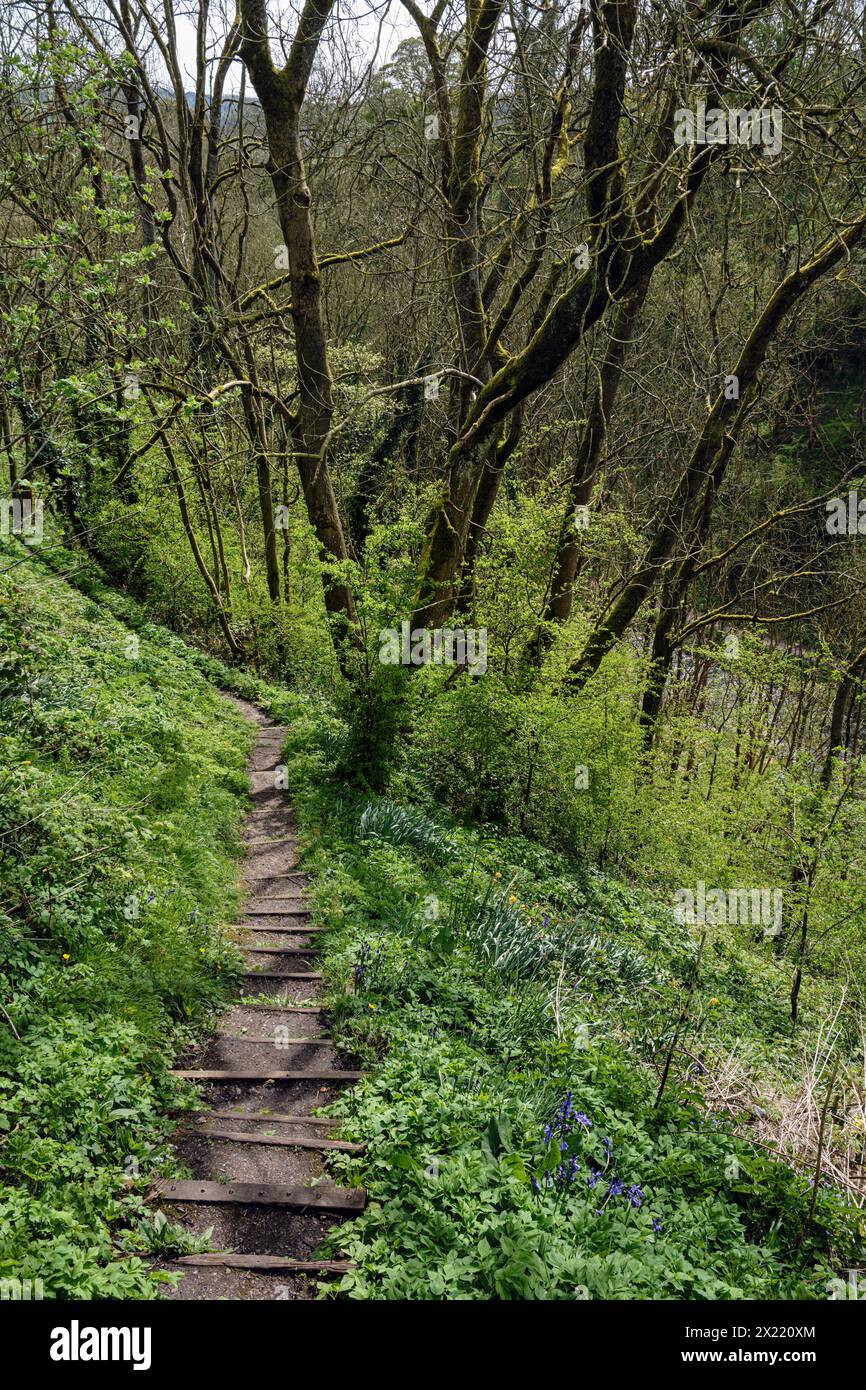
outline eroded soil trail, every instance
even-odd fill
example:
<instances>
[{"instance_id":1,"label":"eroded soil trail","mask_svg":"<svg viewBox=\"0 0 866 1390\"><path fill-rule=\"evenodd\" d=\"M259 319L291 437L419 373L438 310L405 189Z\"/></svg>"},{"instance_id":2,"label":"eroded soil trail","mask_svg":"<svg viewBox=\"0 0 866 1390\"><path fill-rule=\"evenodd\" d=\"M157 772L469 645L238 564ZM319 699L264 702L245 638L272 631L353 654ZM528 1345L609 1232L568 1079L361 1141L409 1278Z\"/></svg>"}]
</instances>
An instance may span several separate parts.
<instances>
[{"instance_id":1,"label":"eroded soil trail","mask_svg":"<svg viewBox=\"0 0 866 1390\"><path fill-rule=\"evenodd\" d=\"M293 817L275 776L286 732L250 703L234 699L243 713L259 727L249 766L253 807L246 822L244 877L249 896L244 916L234 931L247 963L241 997L222 1017L217 1035L204 1043L175 1073L201 1083L210 1106L187 1119L175 1145L181 1160L195 1176L193 1180L157 1182L153 1194L169 1218L200 1234L212 1227L211 1245L221 1253L187 1256L162 1264L184 1272L173 1298L252 1300L308 1298L315 1294L315 1278L347 1266L314 1261L315 1251L328 1228L364 1209L365 1190L335 1187L324 1173L323 1156L329 1149L357 1150L333 1136L335 1121L311 1115L328 1101L334 1090L360 1075L342 1065L328 1036L327 1019L319 1001L322 977L316 966L322 928L312 924L304 895L308 877L299 868Z\"/></svg>"}]
</instances>

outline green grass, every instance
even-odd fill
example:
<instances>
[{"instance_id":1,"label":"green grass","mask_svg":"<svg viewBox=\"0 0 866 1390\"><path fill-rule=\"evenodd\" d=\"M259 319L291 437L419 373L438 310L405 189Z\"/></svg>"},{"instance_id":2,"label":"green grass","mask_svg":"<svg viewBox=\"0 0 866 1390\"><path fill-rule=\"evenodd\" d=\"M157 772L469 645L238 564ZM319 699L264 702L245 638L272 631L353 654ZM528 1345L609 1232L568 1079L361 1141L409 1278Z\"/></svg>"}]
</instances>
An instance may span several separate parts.
<instances>
[{"instance_id":1,"label":"green grass","mask_svg":"<svg viewBox=\"0 0 866 1390\"><path fill-rule=\"evenodd\" d=\"M661 1065L695 972L697 935L649 895L536 842L350 790L339 771L348 729L328 705L228 668L149 624L134 602L106 587L94 566L54 550L35 563L16 567L0 598L6 777L4 859L3 1048L6 1204L0 1236L4 1275L42 1278L50 1295L151 1297L155 1289L135 1251L170 1249L178 1236L155 1228L141 1211L140 1193L154 1174L170 1171L166 1111L189 1097L165 1075L174 1049L220 1005L234 959L213 928L230 916L249 730L208 681L256 700L291 730L285 756L321 920L332 927L325 958L336 1036L373 1074L334 1102L346 1136L366 1143L363 1158L333 1157L333 1177L369 1189L369 1209L329 1238L324 1253L346 1252L358 1268L322 1294L357 1299L807 1299L827 1297L832 1277L863 1258L862 1215L822 1185L812 1220L810 1179L750 1143L747 1131L706 1108L697 1058L738 1044L767 1084L796 1083L801 1045L813 1040L833 991L816 975L798 1037L785 1018L789 966L728 932L709 941L663 1101L654 1105ZM44 572L46 560L59 570L75 565L77 592ZM142 643L137 660L125 654L133 629ZM123 915L129 897L139 897L139 917Z\"/></svg>"},{"instance_id":2,"label":"green grass","mask_svg":"<svg viewBox=\"0 0 866 1390\"><path fill-rule=\"evenodd\" d=\"M367 1144L363 1158L335 1158L331 1168L340 1181L367 1186L371 1201L364 1215L329 1238L327 1250L346 1252L359 1266L338 1287L344 1297L367 1299L825 1299L835 1272L862 1257L862 1215L822 1185L812 1221L810 1177L771 1157L703 1104L700 1075L688 1058L741 1032L781 1075L792 1062L783 1009L770 1006L788 976L770 957L751 975L735 942L719 938L708 951L664 1098L654 1106L663 1056L695 968L697 938L671 914L626 886L532 843L431 820L417 810L351 795L330 775L335 733L324 713L295 700L287 763L321 915L334 929L327 956L337 1037L374 1073L336 1103L346 1136ZM572 1118L563 1131L555 1118L569 1095Z\"/></svg>"},{"instance_id":3,"label":"green grass","mask_svg":"<svg viewBox=\"0 0 866 1390\"><path fill-rule=\"evenodd\" d=\"M4 546L0 559L0 764L0 1182L0 1278L41 1280L46 1298L154 1297L156 1284L134 1251L151 1246L140 1196L155 1176L171 1172L169 1109L189 1104L188 1089L167 1076L175 1053L223 1002L238 957L219 931L237 900L238 829L246 808L245 759L254 734L246 720L199 674L180 640L138 618L136 635L109 608L133 616L132 605L89 598L53 574L37 556L22 562L21 547Z\"/></svg>"}]
</instances>

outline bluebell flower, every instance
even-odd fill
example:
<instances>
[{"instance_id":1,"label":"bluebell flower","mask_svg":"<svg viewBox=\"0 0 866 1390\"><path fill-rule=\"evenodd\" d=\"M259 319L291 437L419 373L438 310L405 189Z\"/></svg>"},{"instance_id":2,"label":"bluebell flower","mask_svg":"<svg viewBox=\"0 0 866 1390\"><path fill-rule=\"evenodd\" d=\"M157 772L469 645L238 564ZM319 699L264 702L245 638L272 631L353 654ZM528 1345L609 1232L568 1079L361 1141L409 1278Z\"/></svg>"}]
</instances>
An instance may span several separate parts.
<instances>
[{"instance_id":1,"label":"bluebell flower","mask_svg":"<svg viewBox=\"0 0 866 1390\"><path fill-rule=\"evenodd\" d=\"M642 1189L636 1184L629 1189L628 1197L632 1207L639 1208L642 1203L644 1195Z\"/></svg>"},{"instance_id":2,"label":"bluebell flower","mask_svg":"<svg viewBox=\"0 0 866 1390\"><path fill-rule=\"evenodd\" d=\"M662 1224L660 1218L652 1218L652 1228L655 1233L660 1233L662 1229Z\"/></svg>"},{"instance_id":3,"label":"bluebell flower","mask_svg":"<svg viewBox=\"0 0 866 1390\"><path fill-rule=\"evenodd\" d=\"M625 1183L618 1177L613 1177L610 1182L606 1196L609 1197L615 1197L621 1195L625 1189Z\"/></svg>"},{"instance_id":4,"label":"bluebell flower","mask_svg":"<svg viewBox=\"0 0 866 1390\"><path fill-rule=\"evenodd\" d=\"M576 1122L584 1127L592 1127L593 1122L589 1118L582 1110L575 1117Z\"/></svg>"}]
</instances>

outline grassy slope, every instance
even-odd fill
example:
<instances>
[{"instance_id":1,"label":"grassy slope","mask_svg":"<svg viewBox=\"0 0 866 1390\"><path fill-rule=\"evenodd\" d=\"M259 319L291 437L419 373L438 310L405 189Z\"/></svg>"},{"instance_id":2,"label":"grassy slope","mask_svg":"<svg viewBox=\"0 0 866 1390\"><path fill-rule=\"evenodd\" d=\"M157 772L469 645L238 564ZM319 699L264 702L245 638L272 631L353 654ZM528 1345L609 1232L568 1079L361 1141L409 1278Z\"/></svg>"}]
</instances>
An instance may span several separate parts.
<instances>
[{"instance_id":1,"label":"grassy slope","mask_svg":"<svg viewBox=\"0 0 866 1390\"><path fill-rule=\"evenodd\" d=\"M827 1297L827 1280L862 1255L862 1228L831 1192L820 1190L816 1222L808 1224L809 1180L767 1157L701 1109L700 1076L684 1076L681 1062L660 1108L654 1109L659 1047L668 1041L696 955L694 936L646 898L527 841L435 826L413 810L369 809L334 776L346 730L323 706L225 668L145 624L139 610L86 569L75 579L103 605L89 612L83 599L61 589L64 606L109 634L116 721L143 720L142 751L126 763L124 805L168 783L171 808L147 805L147 832L163 821L153 845L136 833L92 888L96 927L111 920L105 942L93 932L88 947L101 962L118 932L134 955L129 995L88 979L68 994L74 955L60 939L47 949L54 1000L40 983L32 1028L51 1037L60 995L72 1047L74 1087L43 1120L55 1175L24 1181L15 1200L54 1251L27 1267L43 1275L48 1262L80 1266L93 1287L146 1291L140 1272L108 1264L107 1222L125 1214L113 1205L133 1134L152 1168L161 1163L158 1111L171 1094L162 1070L169 1049L157 1023L198 1016L219 993L215 959L201 971L193 899L207 922L231 879L230 853L209 859L220 840L230 852L246 734L193 671L195 666L294 725L286 756L323 919L336 927L327 950L336 1030L376 1071L339 1104L348 1134L368 1143L363 1160L335 1159L333 1173L370 1189L369 1211L335 1240L359 1262L341 1292L353 1298L780 1298ZM745 1040L760 1064L790 1075L796 1060L783 1032L784 968L720 940L705 958L687 1039L693 1051ZM146 949L137 927L105 912L105 882L153 881ZM111 645L126 633L104 618L108 607L149 638L141 652L160 667L142 680ZM155 971L153 943L172 941L172 989L161 975L151 998L138 986ZM100 1068L116 1069L121 1088L111 1110L90 1092ZM100 1032L80 1041L88 989L102 998ZM198 783L193 772L169 773L179 754L195 765L233 769ZM57 1175L67 1162L86 1164L87 1184L73 1193ZM571 1118L545 1143L545 1131L570 1091ZM167 755L163 710L186 729ZM566 944L558 1022L550 1006ZM102 767L98 789L110 804L114 779ZM103 1047L118 1029L131 1028L134 1041ZM193 891L177 860L203 871ZM42 723L77 717L52 712L37 701ZM58 1080L51 1041L41 1064ZM537 968L542 935L551 959ZM113 1128L112 1109L133 1112ZM560 1182L560 1141L569 1167ZM69 1210L80 1225L69 1236Z\"/></svg>"},{"instance_id":2,"label":"grassy slope","mask_svg":"<svg viewBox=\"0 0 866 1390\"><path fill-rule=\"evenodd\" d=\"M0 555L0 751L0 1107L2 1207L0 1218L0 1277L42 1279L46 1297L154 1296L144 1265L124 1252L158 1239L142 1220L139 1194L155 1174L169 1171L166 1110L181 1094L166 1070L187 1029L200 1026L223 996L235 957L214 928L233 917L239 823L245 811L245 761L252 730L195 670L182 643L163 630L143 625L137 638L100 603L92 601L10 545Z\"/></svg>"},{"instance_id":3,"label":"grassy slope","mask_svg":"<svg viewBox=\"0 0 866 1390\"><path fill-rule=\"evenodd\" d=\"M863 1217L821 1186L815 1220L809 1222L810 1178L771 1158L702 1107L699 1069L684 1064L681 1049L660 1107L654 1105L661 1060L695 967L696 936L629 889L520 839L507 840L453 826L444 831L414 810L352 799L329 774L339 753L340 728L297 710L288 753L293 799L301 817L323 918L338 927L328 951L337 1028L376 1073L339 1104L348 1136L367 1142L364 1159L334 1162L342 1181L366 1184L372 1199L366 1214L335 1239L360 1265L342 1284L343 1293L359 1298L825 1298L834 1273L863 1256ZM683 1043L694 1054L739 1035L763 1059L779 1047L781 1014L766 1002L784 996L785 970L720 938L706 956ZM570 1097L564 1125L555 1118Z\"/></svg>"}]
</instances>

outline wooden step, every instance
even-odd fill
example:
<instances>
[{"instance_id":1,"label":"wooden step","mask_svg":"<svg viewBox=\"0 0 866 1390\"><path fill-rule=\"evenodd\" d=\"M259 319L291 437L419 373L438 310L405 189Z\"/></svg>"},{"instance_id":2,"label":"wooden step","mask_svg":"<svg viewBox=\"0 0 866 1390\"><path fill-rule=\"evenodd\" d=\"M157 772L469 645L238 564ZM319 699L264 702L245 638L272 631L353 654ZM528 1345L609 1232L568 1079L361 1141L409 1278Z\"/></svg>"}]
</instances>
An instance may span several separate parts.
<instances>
[{"instance_id":1,"label":"wooden step","mask_svg":"<svg viewBox=\"0 0 866 1390\"><path fill-rule=\"evenodd\" d=\"M285 1112L237 1112L230 1110L209 1110L207 1111L190 1112L192 1116L202 1118L227 1119L237 1121L263 1121L296 1125L319 1125L332 1127L341 1123L338 1119L328 1116L324 1117L305 1114L293 1114Z\"/></svg>"},{"instance_id":2,"label":"wooden step","mask_svg":"<svg viewBox=\"0 0 866 1390\"><path fill-rule=\"evenodd\" d=\"M261 954L277 956L305 956L321 954L321 948L316 946L302 947L264 946L249 946L243 945L239 948L246 954Z\"/></svg>"},{"instance_id":3,"label":"wooden step","mask_svg":"<svg viewBox=\"0 0 866 1390\"><path fill-rule=\"evenodd\" d=\"M254 1046L269 1047L277 1051L290 1046L333 1046L332 1038L316 1039L290 1039L278 1040L274 1038L260 1039L241 1036L220 1035L203 1045L204 1050L209 1050L214 1047L229 1043L237 1043L243 1046Z\"/></svg>"},{"instance_id":4,"label":"wooden step","mask_svg":"<svg viewBox=\"0 0 866 1390\"><path fill-rule=\"evenodd\" d=\"M305 871L299 870L282 870L273 873L258 875L251 875L245 881L249 883L270 881L277 878L290 880L295 879L303 879L309 882L309 876Z\"/></svg>"},{"instance_id":5,"label":"wooden step","mask_svg":"<svg viewBox=\"0 0 866 1390\"><path fill-rule=\"evenodd\" d=\"M279 973L275 972L259 971L261 972L242 972L241 978L249 980L321 981L324 977L321 973L312 972Z\"/></svg>"},{"instance_id":6,"label":"wooden step","mask_svg":"<svg viewBox=\"0 0 866 1390\"><path fill-rule=\"evenodd\" d=\"M259 1012L295 1013L311 1017L317 1014L326 1012L326 1006L315 1004L309 1007L304 1007L300 1005L259 1003L235 1003L233 1007ZM308 978L306 975L301 978Z\"/></svg>"},{"instance_id":7,"label":"wooden step","mask_svg":"<svg viewBox=\"0 0 866 1390\"><path fill-rule=\"evenodd\" d=\"M304 1071L272 1070L242 1068L238 1069L172 1069L169 1074L184 1079L221 1082L222 1081L247 1081L256 1082L279 1081L299 1082L342 1081L353 1081L361 1079L366 1073L360 1071L320 1069L314 1072Z\"/></svg>"},{"instance_id":8,"label":"wooden step","mask_svg":"<svg viewBox=\"0 0 866 1390\"><path fill-rule=\"evenodd\" d=\"M336 1151L348 1153L361 1153L365 1147L361 1144L338 1140L303 1137L295 1138L278 1135L272 1136L253 1133L217 1129L213 1130L196 1127L195 1132L199 1137L243 1144L252 1144L305 1149L321 1151Z\"/></svg>"},{"instance_id":9,"label":"wooden step","mask_svg":"<svg viewBox=\"0 0 866 1390\"><path fill-rule=\"evenodd\" d=\"M312 1015L326 1013L328 1007L323 1003L311 1001L313 1007L306 1009L288 1004L273 1004L241 999L235 1002L235 1006L247 1010L263 1013L267 1012L308 1014ZM308 978L306 975L301 978Z\"/></svg>"},{"instance_id":10,"label":"wooden step","mask_svg":"<svg viewBox=\"0 0 866 1390\"><path fill-rule=\"evenodd\" d=\"M181 1256L170 1262L172 1266L177 1265L189 1267L210 1267L223 1265L230 1268L267 1272L328 1273L344 1273L357 1267L354 1262L337 1260L329 1261L304 1261L276 1255L217 1253Z\"/></svg>"},{"instance_id":11,"label":"wooden step","mask_svg":"<svg viewBox=\"0 0 866 1390\"><path fill-rule=\"evenodd\" d=\"M262 901L266 902L271 900L302 903L307 901L304 889L299 887L297 890L288 892L260 893L250 892L250 899L254 901ZM283 875L278 875L277 877L283 877Z\"/></svg>"},{"instance_id":12,"label":"wooden step","mask_svg":"<svg viewBox=\"0 0 866 1390\"><path fill-rule=\"evenodd\" d=\"M248 905L243 910L246 916L251 910L253 914L265 907L277 915L300 916L310 915L314 909L309 905L309 900L298 897L287 897L281 895L272 897L264 896L252 896L247 901ZM274 903L279 904L279 909L268 907Z\"/></svg>"},{"instance_id":13,"label":"wooden step","mask_svg":"<svg viewBox=\"0 0 866 1390\"><path fill-rule=\"evenodd\" d=\"M287 917L302 918L312 916L312 910L307 908L296 908L290 909L284 906L273 908L266 908L258 906L247 906L244 911L245 917L252 918L277 917Z\"/></svg>"},{"instance_id":14,"label":"wooden step","mask_svg":"<svg viewBox=\"0 0 866 1390\"><path fill-rule=\"evenodd\" d=\"M291 893L284 893L260 895L251 895L250 901L255 902L275 902L300 903L306 901L303 891L299 891Z\"/></svg>"},{"instance_id":15,"label":"wooden step","mask_svg":"<svg viewBox=\"0 0 866 1390\"><path fill-rule=\"evenodd\" d=\"M326 1037L296 1037L285 1039L249 1037L242 1035L234 1035L226 1033L218 1035L204 1046L212 1046L221 1042L241 1042L247 1044L257 1044L275 1047L300 1046L310 1046L314 1045L327 1046L333 1045L333 1039Z\"/></svg>"},{"instance_id":16,"label":"wooden step","mask_svg":"<svg viewBox=\"0 0 866 1390\"><path fill-rule=\"evenodd\" d=\"M325 926L308 924L287 925L270 925L266 923L252 925L243 923L227 925L226 930L258 932L270 932L288 934L320 933L329 929Z\"/></svg>"},{"instance_id":17,"label":"wooden step","mask_svg":"<svg viewBox=\"0 0 866 1390\"><path fill-rule=\"evenodd\" d=\"M330 1211L362 1211L366 1205L366 1190L361 1188L288 1187L277 1184L235 1183L227 1184L206 1180L179 1181L163 1179L153 1184L150 1195L161 1201L226 1204L285 1206Z\"/></svg>"}]
</instances>

